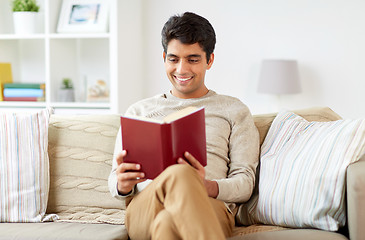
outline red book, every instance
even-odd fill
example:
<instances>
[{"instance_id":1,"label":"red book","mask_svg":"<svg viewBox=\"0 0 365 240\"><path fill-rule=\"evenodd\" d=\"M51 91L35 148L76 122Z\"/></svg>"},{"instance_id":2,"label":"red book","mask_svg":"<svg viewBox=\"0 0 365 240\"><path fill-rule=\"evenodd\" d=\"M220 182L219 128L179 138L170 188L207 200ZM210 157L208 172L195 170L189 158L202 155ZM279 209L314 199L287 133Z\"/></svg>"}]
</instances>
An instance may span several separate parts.
<instances>
[{"instance_id":1,"label":"red book","mask_svg":"<svg viewBox=\"0 0 365 240\"><path fill-rule=\"evenodd\" d=\"M41 101L45 101L45 98L43 97L3 97L3 101L39 101L37 102Z\"/></svg>"},{"instance_id":2,"label":"red book","mask_svg":"<svg viewBox=\"0 0 365 240\"><path fill-rule=\"evenodd\" d=\"M179 157L183 157L185 151L190 153L205 167L207 163L206 146L205 119L204 108L189 107L173 113L165 117L164 120L160 121L154 119L134 117L121 116L122 137L123 149L127 150L127 155L124 159L124 162L133 163L139 163L141 166L141 171L145 173L147 179L153 179L159 175L164 169L171 165L176 164Z\"/></svg>"}]
</instances>

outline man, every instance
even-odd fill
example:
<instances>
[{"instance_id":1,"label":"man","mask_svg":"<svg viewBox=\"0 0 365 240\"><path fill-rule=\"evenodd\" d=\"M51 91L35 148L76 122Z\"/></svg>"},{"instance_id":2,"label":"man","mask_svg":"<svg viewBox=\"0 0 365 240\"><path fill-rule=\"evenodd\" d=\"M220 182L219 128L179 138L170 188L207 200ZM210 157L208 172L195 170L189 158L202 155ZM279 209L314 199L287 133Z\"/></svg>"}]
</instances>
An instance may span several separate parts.
<instances>
[{"instance_id":1,"label":"man","mask_svg":"<svg viewBox=\"0 0 365 240\"><path fill-rule=\"evenodd\" d=\"M128 109L126 114L138 115L153 118L162 118L170 113L188 106L204 107L206 116L207 158L207 164L205 168L188 152L172 166L168 168L153 181L144 179L144 173L139 171L141 166L137 164L123 163L123 159L128 153L122 149L120 133L117 138L112 171L109 178L109 187L112 195L126 202L127 208L125 221L129 236L133 239L222 239L231 236L234 225L234 213L238 204L247 201L250 197L254 186L255 172L258 161L259 143L257 130L247 107L236 98L220 95L207 88L205 84L205 72L211 68L214 60L215 32L210 23L204 18L193 13L187 13L180 16L172 16L165 24L162 31L163 58L167 76L173 86L170 92L137 102Z\"/></svg>"}]
</instances>

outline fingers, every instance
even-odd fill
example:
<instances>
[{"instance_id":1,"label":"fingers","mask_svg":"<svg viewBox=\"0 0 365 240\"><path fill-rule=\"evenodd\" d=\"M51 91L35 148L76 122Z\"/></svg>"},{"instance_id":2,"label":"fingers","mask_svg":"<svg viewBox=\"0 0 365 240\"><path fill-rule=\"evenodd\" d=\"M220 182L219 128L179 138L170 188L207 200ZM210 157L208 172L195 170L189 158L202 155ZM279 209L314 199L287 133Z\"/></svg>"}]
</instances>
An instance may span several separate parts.
<instances>
[{"instance_id":1,"label":"fingers","mask_svg":"<svg viewBox=\"0 0 365 240\"><path fill-rule=\"evenodd\" d=\"M124 164L123 159L126 155L126 151L124 149L119 155L118 153L117 160L118 166L116 170L117 174L124 173L131 171L137 172L141 170L141 166L140 164L130 163L125 163ZM144 174L139 173L138 176L134 176L133 174L125 175L129 178L143 178L144 176Z\"/></svg>"},{"instance_id":2,"label":"fingers","mask_svg":"<svg viewBox=\"0 0 365 240\"><path fill-rule=\"evenodd\" d=\"M133 188L136 184L144 181L147 179L144 179L145 175L143 172L140 172L141 168L140 164L131 163L127 163L123 162L123 158L126 156L127 152L124 150L119 154L117 155L116 159L118 166L116 170L117 178L117 186L119 193L124 194L128 194Z\"/></svg>"},{"instance_id":3,"label":"fingers","mask_svg":"<svg viewBox=\"0 0 365 240\"><path fill-rule=\"evenodd\" d=\"M127 154L126 150L123 150L122 152L117 155L116 159L118 166L123 162L123 159Z\"/></svg>"},{"instance_id":4,"label":"fingers","mask_svg":"<svg viewBox=\"0 0 365 240\"><path fill-rule=\"evenodd\" d=\"M191 165L195 168L199 170L199 169L203 169L204 168L198 160L192 155L188 152L186 152L185 151L184 156L186 159L190 164Z\"/></svg>"},{"instance_id":5,"label":"fingers","mask_svg":"<svg viewBox=\"0 0 365 240\"><path fill-rule=\"evenodd\" d=\"M142 172L126 172L126 173L118 175L118 186L119 184L121 188L127 188L134 187L134 185L145 180L144 178L145 174Z\"/></svg>"},{"instance_id":6,"label":"fingers","mask_svg":"<svg viewBox=\"0 0 365 240\"><path fill-rule=\"evenodd\" d=\"M117 187L119 192L123 194L127 194L128 193L133 189L135 185L146 180L145 177L144 179L145 175L143 172L140 172L141 167L139 164L129 163L123 163L118 166L118 167L116 171L117 175Z\"/></svg>"},{"instance_id":7,"label":"fingers","mask_svg":"<svg viewBox=\"0 0 365 240\"><path fill-rule=\"evenodd\" d=\"M122 173L128 171L139 171L141 168L140 164L130 163L124 163L123 159L127 154L126 150L123 150L122 152L117 155L116 160L118 165L117 170L118 173Z\"/></svg>"},{"instance_id":8,"label":"fingers","mask_svg":"<svg viewBox=\"0 0 365 240\"><path fill-rule=\"evenodd\" d=\"M126 181L139 179L143 179L145 176L146 175L142 172L140 172L141 168L140 164L128 163L123 163L119 165L116 171L116 172L118 176L118 181Z\"/></svg>"},{"instance_id":9,"label":"fingers","mask_svg":"<svg viewBox=\"0 0 365 240\"><path fill-rule=\"evenodd\" d=\"M186 159L185 161L183 158L179 158L178 161L179 164L186 164L190 165L195 168L198 173L202 179L203 181L205 178L205 170L204 168L196 158L189 153L185 151L184 156Z\"/></svg>"},{"instance_id":10,"label":"fingers","mask_svg":"<svg viewBox=\"0 0 365 240\"><path fill-rule=\"evenodd\" d=\"M180 164L182 164L191 165L189 163L182 158L180 158L176 161Z\"/></svg>"},{"instance_id":11,"label":"fingers","mask_svg":"<svg viewBox=\"0 0 365 240\"><path fill-rule=\"evenodd\" d=\"M146 180L147 179L137 177L139 173L126 173L118 175L118 182L117 184L118 192L125 195L131 192L135 185Z\"/></svg>"},{"instance_id":12,"label":"fingers","mask_svg":"<svg viewBox=\"0 0 365 240\"><path fill-rule=\"evenodd\" d=\"M117 168L117 173L123 173L129 171L137 171L141 170L141 166L140 164L130 163L121 163Z\"/></svg>"},{"instance_id":13,"label":"fingers","mask_svg":"<svg viewBox=\"0 0 365 240\"><path fill-rule=\"evenodd\" d=\"M143 172L124 172L124 174L119 174L118 177L118 181L132 181L144 179L145 175Z\"/></svg>"}]
</instances>

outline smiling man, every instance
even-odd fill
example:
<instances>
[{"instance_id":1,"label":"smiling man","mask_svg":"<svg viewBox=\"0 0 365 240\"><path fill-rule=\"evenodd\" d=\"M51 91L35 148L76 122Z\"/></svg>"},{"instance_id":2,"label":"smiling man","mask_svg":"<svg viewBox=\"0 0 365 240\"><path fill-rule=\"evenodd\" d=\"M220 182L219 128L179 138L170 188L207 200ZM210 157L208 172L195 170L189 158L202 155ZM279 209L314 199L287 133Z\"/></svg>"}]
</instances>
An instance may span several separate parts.
<instances>
[{"instance_id":1,"label":"smiling man","mask_svg":"<svg viewBox=\"0 0 365 240\"><path fill-rule=\"evenodd\" d=\"M173 86L172 91L172 95L183 99L190 98L196 98L201 97L207 94L208 90L204 82L206 70L210 69L213 63L214 57L213 52L209 57L209 61L206 57L206 54L198 43L190 44L190 45L181 43L181 41L173 38L168 44L167 51L162 53L165 63L166 72L169 79Z\"/></svg>"},{"instance_id":2,"label":"smiling man","mask_svg":"<svg viewBox=\"0 0 365 240\"><path fill-rule=\"evenodd\" d=\"M249 110L240 100L229 96L220 95L205 86L205 72L211 68L214 61L215 32L208 20L196 14L187 12L179 16L172 16L165 24L162 31L163 58L167 76L172 85L171 91L154 97L142 100L134 104L127 110L126 114L160 119L171 113L188 106L204 107L206 116L207 164L205 168L190 154L186 152L183 158L177 159L177 164L168 168L152 181L144 179L144 173L140 171L141 166L137 164L124 163L123 159L128 153L122 149L120 132L117 137L112 169L109 179L109 188L112 195L118 199L122 200L127 206L125 221L129 236L133 239L223 239L230 236L235 223L234 214L238 204L247 201L250 197L254 188L255 172L258 161L259 145L258 133Z\"/></svg>"}]
</instances>

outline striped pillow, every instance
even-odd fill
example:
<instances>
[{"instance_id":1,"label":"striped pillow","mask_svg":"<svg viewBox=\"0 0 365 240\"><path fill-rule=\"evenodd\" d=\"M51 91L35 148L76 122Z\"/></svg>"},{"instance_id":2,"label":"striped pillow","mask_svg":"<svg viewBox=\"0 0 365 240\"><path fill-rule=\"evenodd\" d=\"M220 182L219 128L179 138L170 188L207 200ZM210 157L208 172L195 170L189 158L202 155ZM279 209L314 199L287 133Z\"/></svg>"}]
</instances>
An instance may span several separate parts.
<instances>
[{"instance_id":1,"label":"striped pillow","mask_svg":"<svg viewBox=\"0 0 365 240\"><path fill-rule=\"evenodd\" d=\"M332 231L336 231L340 227L345 225L346 217L344 202L345 198L345 176L348 165L358 160L365 151L365 120L341 120L330 122L310 122L291 112L282 112L277 115L272 124L261 148L261 163L259 189L259 195L248 203L249 220L251 224L260 222L268 224L300 228L315 228Z\"/></svg>"},{"instance_id":2,"label":"striped pillow","mask_svg":"<svg viewBox=\"0 0 365 240\"><path fill-rule=\"evenodd\" d=\"M46 109L35 113L0 113L0 222L40 222L56 216L51 216L47 219L45 215L47 204L49 188L49 170L48 147L48 129L49 119L52 109Z\"/></svg>"}]
</instances>

